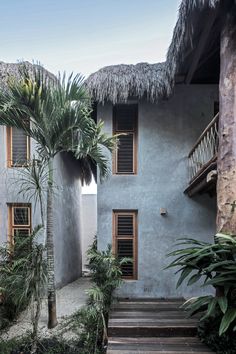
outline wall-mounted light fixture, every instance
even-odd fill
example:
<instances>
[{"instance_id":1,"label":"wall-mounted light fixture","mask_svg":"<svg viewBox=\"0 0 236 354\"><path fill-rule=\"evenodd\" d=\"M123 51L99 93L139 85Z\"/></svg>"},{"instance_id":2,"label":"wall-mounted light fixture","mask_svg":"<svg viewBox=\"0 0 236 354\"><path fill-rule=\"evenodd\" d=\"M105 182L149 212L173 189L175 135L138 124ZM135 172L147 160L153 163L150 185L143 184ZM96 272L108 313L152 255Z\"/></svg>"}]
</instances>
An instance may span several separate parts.
<instances>
[{"instance_id":1,"label":"wall-mounted light fixture","mask_svg":"<svg viewBox=\"0 0 236 354\"><path fill-rule=\"evenodd\" d=\"M160 215L162 216L166 216L167 214L167 209L165 208L160 208Z\"/></svg>"}]
</instances>

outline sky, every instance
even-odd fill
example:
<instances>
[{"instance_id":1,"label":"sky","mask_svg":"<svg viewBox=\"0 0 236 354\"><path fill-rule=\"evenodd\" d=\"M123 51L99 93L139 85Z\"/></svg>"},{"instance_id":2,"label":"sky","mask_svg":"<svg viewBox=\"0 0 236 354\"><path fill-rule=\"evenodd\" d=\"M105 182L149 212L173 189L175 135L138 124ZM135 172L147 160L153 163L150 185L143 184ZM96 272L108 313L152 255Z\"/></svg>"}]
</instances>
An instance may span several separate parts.
<instances>
[{"instance_id":1,"label":"sky","mask_svg":"<svg viewBox=\"0 0 236 354\"><path fill-rule=\"evenodd\" d=\"M24 60L39 62L48 70L55 74L65 71L69 73L81 73L86 77L93 72L104 66L124 63L128 64L142 62L154 63L164 61L168 47L171 41L174 26L176 22L180 0L39 0L0 0L0 61L13 62ZM88 189L84 188L84 192L96 192L95 184Z\"/></svg>"}]
</instances>

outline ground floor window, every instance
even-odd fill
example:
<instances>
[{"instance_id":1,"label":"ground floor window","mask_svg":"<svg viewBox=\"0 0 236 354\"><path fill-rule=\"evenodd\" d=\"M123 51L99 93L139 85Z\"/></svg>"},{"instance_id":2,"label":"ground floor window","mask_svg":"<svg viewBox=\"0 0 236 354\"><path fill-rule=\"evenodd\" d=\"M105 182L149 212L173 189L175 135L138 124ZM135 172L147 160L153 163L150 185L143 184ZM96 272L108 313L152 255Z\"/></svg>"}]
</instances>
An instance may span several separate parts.
<instances>
[{"instance_id":1,"label":"ground floor window","mask_svg":"<svg viewBox=\"0 0 236 354\"><path fill-rule=\"evenodd\" d=\"M129 279L137 279L137 210L117 210L119 211L113 210L113 251L118 258L122 258L127 257L132 259L132 262L123 265L122 268L123 277Z\"/></svg>"},{"instance_id":2,"label":"ground floor window","mask_svg":"<svg viewBox=\"0 0 236 354\"><path fill-rule=\"evenodd\" d=\"M17 204L13 203L15 204L8 204L8 240L11 245L15 244L14 243L14 237L18 236L21 237L26 237L30 235L31 231L31 206L30 204L18 203Z\"/></svg>"}]
</instances>

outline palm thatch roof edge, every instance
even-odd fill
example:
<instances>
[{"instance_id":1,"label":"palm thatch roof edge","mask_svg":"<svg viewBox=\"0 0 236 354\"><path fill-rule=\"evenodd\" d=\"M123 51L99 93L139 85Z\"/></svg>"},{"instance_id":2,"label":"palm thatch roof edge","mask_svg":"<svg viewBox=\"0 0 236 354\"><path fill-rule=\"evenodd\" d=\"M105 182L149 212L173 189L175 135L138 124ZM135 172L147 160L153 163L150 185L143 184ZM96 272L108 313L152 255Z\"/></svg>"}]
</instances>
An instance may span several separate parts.
<instances>
[{"instance_id":1,"label":"palm thatch roof edge","mask_svg":"<svg viewBox=\"0 0 236 354\"><path fill-rule=\"evenodd\" d=\"M3 90L8 90L9 80L12 78L16 79L20 79L21 75L21 72L20 74L22 68L26 68L31 74L33 72L34 68L41 68L49 80L56 82L56 77L50 72L42 67L41 65L37 64L31 64L30 62L26 61L21 62L17 63L6 63L2 61L0 61L0 89Z\"/></svg>"},{"instance_id":2,"label":"palm thatch roof edge","mask_svg":"<svg viewBox=\"0 0 236 354\"><path fill-rule=\"evenodd\" d=\"M182 0L180 5L178 19L173 34L172 40L167 53L167 58L166 62L153 64L141 63L134 65L123 64L119 65L107 66L90 75L86 80L86 84L89 92L94 101L104 104L104 102L109 101L115 103L126 101L131 97L141 98L145 97L149 102L156 102L160 99L171 95L175 82L175 77L188 49L193 46L192 39L195 32L195 28L193 24L193 18L197 19L196 23L201 27L201 15L203 10L209 9L213 9L219 4L220 0Z\"/></svg>"}]
</instances>

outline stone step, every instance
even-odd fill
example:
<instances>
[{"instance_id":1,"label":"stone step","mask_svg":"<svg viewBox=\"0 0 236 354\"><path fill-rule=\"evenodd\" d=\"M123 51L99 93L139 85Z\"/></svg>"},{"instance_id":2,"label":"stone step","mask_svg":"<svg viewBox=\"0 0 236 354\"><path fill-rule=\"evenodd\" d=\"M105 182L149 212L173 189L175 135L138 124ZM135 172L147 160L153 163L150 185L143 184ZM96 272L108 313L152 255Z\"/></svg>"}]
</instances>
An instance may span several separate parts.
<instances>
[{"instance_id":1,"label":"stone step","mask_svg":"<svg viewBox=\"0 0 236 354\"><path fill-rule=\"evenodd\" d=\"M153 354L157 353L168 354L191 354L189 353L208 354L213 352L203 345L197 337L170 337L166 338L162 337L161 338L155 337L142 337L138 338L128 337L110 337L108 345L107 354L131 354L135 353L142 354Z\"/></svg>"},{"instance_id":2,"label":"stone step","mask_svg":"<svg viewBox=\"0 0 236 354\"><path fill-rule=\"evenodd\" d=\"M149 298L119 298L117 299L117 303L145 303L143 304L150 303L177 303L181 304L186 300L183 298L151 298L147 297Z\"/></svg>"},{"instance_id":3,"label":"stone step","mask_svg":"<svg viewBox=\"0 0 236 354\"><path fill-rule=\"evenodd\" d=\"M145 309L145 311L169 311L173 310L178 311L183 311L182 307L180 306L184 303L182 302L145 302L147 303L139 302L132 302L130 303L126 302L122 302L120 303L114 304L112 308L112 311L126 311L141 310Z\"/></svg>"},{"instance_id":4,"label":"stone step","mask_svg":"<svg viewBox=\"0 0 236 354\"><path fill-rule=\"evenodd\" d=\"M195 323L182 322L178 321L173 321L169 322L165 321L161 322L162 321L156 321L151 323L150 321L142 322L138 322L134 323L125 321L125 322L114 323L109 321L108 332L108 336L121 336L128 337L132 336L137 337L148 337L157 336L161 337L172 336L193 336L197 334L197 327Z\"/></svg>"},{"instance_id":5,"label":"stone step","mask_svg":"<svg viewBox=\"0 0 236 354\"><path fill-rule=\"evenodd\" d=\"M115 311L113 310L110 315L110 319L121 318L125 319L126 318L141 318L145 317L154 318L167 318L165 317L172 318L188 318L187 314L183 311L157 311L159 310L153 311L143 311L139 310L125 311Z\"/></svg>"},{"instance_id":6,"label":"stone step","mask_svg":"<svg viewBox=\"0 0 236 354\"><path fill-rule=\"evenodd\" d=\"M164 299L158 300L147 300L135 299L137 300L124 301L120 300L120 302L114 305L110 314L108 326L108 336L120 336L118 337L126 336L128 337L133 336L137 337L154 336L167 336L171 335L180 336L194 336L197 332L197 320L186 318L186 313L180 307L184 300L168 300Z\"/></svg>"},{"instance_id":7,"label":"stone step","mask_svg":"<svg viewBox=\"0 0 236 354\"><path fill-rule=\"evenodd\" d=\"M212 351L202 344L197 337L197 332L198 320L195 318L187 318L186 314L181 307L185 299L129 299L120 299L119 303L114 304L111 311L108 324L108 347L107 354L153 354L157 353L166 354L188 354L192 353L205 354L212 353Z\"/></svg>"}]
</instances>

